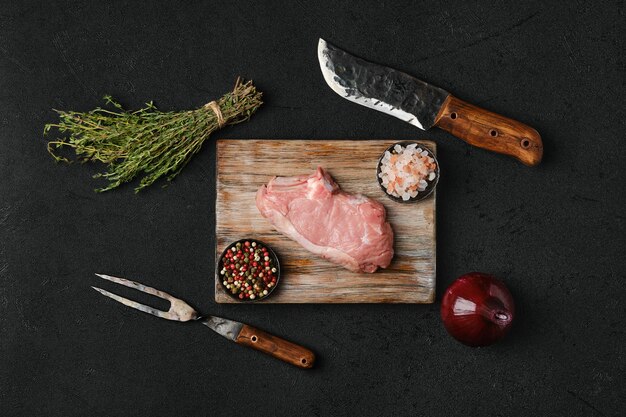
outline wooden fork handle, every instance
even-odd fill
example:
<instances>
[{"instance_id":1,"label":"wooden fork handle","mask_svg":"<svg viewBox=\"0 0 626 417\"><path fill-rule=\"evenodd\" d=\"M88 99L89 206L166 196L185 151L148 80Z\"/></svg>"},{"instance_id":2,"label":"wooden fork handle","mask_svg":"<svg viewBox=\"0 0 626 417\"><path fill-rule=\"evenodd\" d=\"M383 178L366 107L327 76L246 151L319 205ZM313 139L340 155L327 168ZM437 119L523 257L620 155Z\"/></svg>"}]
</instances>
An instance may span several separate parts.
<instances>
[{"instance_id":1,"label":"wooden fork handle","mask_svg":"<svg viewBox=\"0 0 626 417\"><path fill-rule=\"evenodd\" d=\"M313 352L303 347L260 330L248 325L244 325L235 341L239 344L253 348L283 361L291 364L300 368L307 369L312 367L315 360L315 356Z\"/></svg>"},{"instance_id":2,"label":"wooden fork handle","mask_svg":"<svg viewBox=\"0 0 626 417\"><path fill-rule=\"evenodd\" d=\"M520 122L508 118L463 101L450 95L443 104L436 120L435 125L474 146L514 157L526 165L533 166L540 163L543 153L543 147L541 137L535 129Z\"/></svg>"}]
</instances>

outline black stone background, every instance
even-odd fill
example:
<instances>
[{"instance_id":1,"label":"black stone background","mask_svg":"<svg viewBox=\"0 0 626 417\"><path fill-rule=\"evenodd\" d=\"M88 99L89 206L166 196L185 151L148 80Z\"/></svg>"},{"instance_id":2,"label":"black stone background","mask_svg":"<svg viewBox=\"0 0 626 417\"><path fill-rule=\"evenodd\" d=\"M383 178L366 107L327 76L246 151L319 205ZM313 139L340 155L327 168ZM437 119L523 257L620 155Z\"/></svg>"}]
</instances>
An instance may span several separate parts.
<instances>
[{"instance_id":1,"label":"black stone background","mask_svg":"<svg viewBox=\"0 0 626 417\"><path fill-rule=\"evenodd\" d=\"M0 17L0 416L322 415L326 416L467 415L559 415L608 416L626 413L624 373L625 224L624 159L625 22L623 1L585 2L538 1L504 2L421 1L417 2L220 1L2 2ZM219 131L214 138L433 139L438 143L442 175L438 190L437 225L438 252L437 301L432 305L218 305L213 301L214 245L214 141L209 141L174 183L164 190L157 186L135 196L129 186L102 195L93 192L101 165L55 165L46 152L43 125L57 120L51 108L87 111L101 104L103 94L111 94L132 110L153 99L164 110L195 108L231 89L237 74L254 79L267 102L249 123ZM440 130L424 132L393 118L344 101L325 85L317 64L316 47L320 36L358 55L415 74L467 100L535 126L545 141L545 159L538 168L528 168L513 160L470 147ZM184 298L203 312L242 320L310 347L318 353L318 367L304 372L229 342L202 327L158 320L114 303L89 288L101 283L92 273L101 272L133 278ZM439 317L440 294L458 275L477 269L505 279L516 299L519 314L512 333L499 345L478 349L464 347L446 334Z\"/></svg>"}]
</instances>

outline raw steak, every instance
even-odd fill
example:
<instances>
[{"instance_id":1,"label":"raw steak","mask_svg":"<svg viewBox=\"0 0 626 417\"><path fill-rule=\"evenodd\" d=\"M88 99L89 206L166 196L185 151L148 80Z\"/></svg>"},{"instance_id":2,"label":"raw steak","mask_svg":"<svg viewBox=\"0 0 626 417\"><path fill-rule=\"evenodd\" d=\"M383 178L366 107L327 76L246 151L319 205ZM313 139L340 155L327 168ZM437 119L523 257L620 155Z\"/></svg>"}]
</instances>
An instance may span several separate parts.
<instances>
[{"instance_id":1,"label":"raw steak","mask_svg":"<svg viewBox=\"0 0 626 417\"><path fill-rule=\"evenodd\" d=\"M393 256L393 232L390 224L385 221L386 214L384 206L378 202L361 195L352 195L342 191L329 174L320 166L314 174L291 177L274 177L270 182L259 189L256 196L256 204L261 214L271 222L277 230L300 244L306 249L348 269L355 272L374 272L379 267L385 268L389 265Z\"/></svg>"}]
</instances>

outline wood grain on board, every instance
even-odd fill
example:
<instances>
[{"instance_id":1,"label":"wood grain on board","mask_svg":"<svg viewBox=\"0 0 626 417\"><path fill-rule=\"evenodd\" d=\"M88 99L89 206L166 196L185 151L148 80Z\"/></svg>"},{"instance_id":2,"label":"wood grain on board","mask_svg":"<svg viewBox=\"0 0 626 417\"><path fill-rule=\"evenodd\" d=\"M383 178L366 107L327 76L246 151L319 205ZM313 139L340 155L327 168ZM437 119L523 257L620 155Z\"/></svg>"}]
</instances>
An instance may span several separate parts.
<instances>
[{"instance_id":1,"label":"wood grain on board","mask_svg":"<svg viewBox=\"0 0 626 417\"><path fill-rule=\"evenodd\" d=\"M413 204L396 203L387 198L376 181L376 166L381 153L396 140L246 140L217 140L216 211L216 261L228 244L247 237L264 241L275 250L281 263L281 276L279 285L270 297L261 303L433 303L435 294L436 241L435 234L435 221L436 193L421 201ZM371 274L350 272L307 251L297 243L279 233L258 211L255 204L255 195L260 186L267 183L273 176L290 176L311 173L319 166L325 167L345 192L363 194L384 204L388 219L394 231L394 245L395 255L390 266ZM220 281L215 278L215 300L220 303L238 303L223 291ZM436 152L435 142L419 141L423 145Z\"/></svg>"}]
</instances>

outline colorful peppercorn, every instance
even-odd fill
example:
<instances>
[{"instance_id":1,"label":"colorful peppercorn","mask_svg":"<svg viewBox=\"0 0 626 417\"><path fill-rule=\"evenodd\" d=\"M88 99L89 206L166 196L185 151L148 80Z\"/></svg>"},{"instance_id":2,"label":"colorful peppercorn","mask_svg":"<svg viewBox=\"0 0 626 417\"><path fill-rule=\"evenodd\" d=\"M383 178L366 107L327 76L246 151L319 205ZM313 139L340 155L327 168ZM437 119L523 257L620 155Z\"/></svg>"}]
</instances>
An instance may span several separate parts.
<instances>
[{"instance_id":1,"label":"colorful peppercorn","mask_svg":"<svg viewBox=\"0 0 626 417\"><path fill-rule=\"evenodd\" d=\"M234 296L242 300L252 300L264 298L268 295L276 284L278 270L276 262L270 254L269 250L261 244L251 240L236 243L226 250L220 261L221 269L219 272L221 279L220 280L226 289Z\"/></svg>"}]
</instances>

